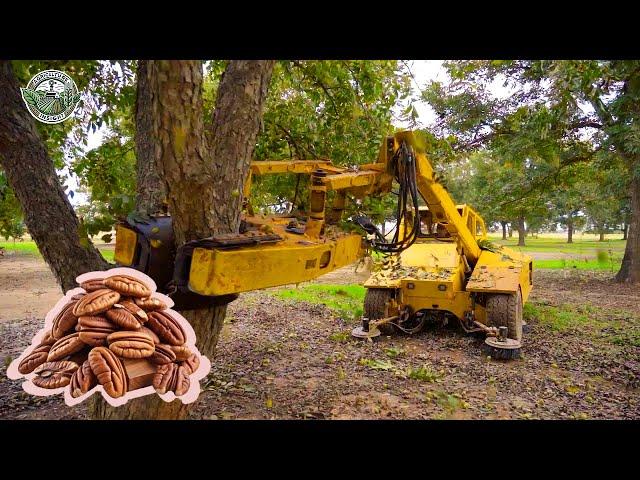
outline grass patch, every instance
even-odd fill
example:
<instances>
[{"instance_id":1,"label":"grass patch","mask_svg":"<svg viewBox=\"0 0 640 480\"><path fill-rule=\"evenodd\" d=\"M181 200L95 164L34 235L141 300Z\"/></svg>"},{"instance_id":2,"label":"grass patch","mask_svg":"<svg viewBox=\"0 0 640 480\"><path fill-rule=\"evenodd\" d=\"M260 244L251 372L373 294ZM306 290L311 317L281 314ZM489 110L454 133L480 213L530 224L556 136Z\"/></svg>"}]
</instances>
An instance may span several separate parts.
<instances>
[{"instance_id":1,"label":"grass patch","mask_svg":"<svg viewBox=\"0 0 640 480\"><path fill-rule=\"evenodd\" d=\"M575 259L556 259L534 260L534 268L541 269L566 269L589 270L607 271L616 272L620 269L622 257L616 258L605 257L600 256L600 258L592 259L593 258Z\"/></svg>"},{"instance_id":2,"label":"grass patch","mask_svg":"<svg viewBox=\"0 0 640 480\"><path fill-rule=\"evenodd\" d=\"M25 241L19 242L5 241L0 243L0 247L4 248L7 253L12 252L19 255L23 255L41 257L38 247L34 241ZM110 249L99 249L100 252L105 259L110 262L114 262L114 250Z\"/></svg>"},{"instance_id":3,"label":"grass patch","mask_svg":"<svg viewBox=\"0 0 640 480\"><path fill-rule=\"evenodd\" d=\"M421 381L426 382L432 383L439 379L442 375L432 369L428 366L425 365L417 368L409 368L406 374L409 378Z\"/></svg>"},{"instance_id":4,"label":"grass patch","mask_svg":"<svg viewBox=\"0 0 640 480\"><path fill-rule=\"evenodd\" d=\"M566 237L546 237L541 236L537 238L527 237L525 240L526 245L523 247L516 246L518 241L516 236L504 240L500 237L490 236L491 241L522 252L553 252L583 254L587 253L594 254L598 250L606 251L611 250L615 252L624 252L626 241L621 239L621 235L608 235L603 242L598 241L598 237L593 235L574 236L572 244L567 243Z\"/></svg>"},{"instance_id":5,"label":"grass patch","mask_svg":"<svg viewBox=\"0 0 640 480\"><path fill-rule=\"evenodd\" d=\"M603 309L589 305L564 304L559 306L546 305L530 302L524 305L523 316L528 323L536 322L557 332L581 333L610 344L621 346L640 346L640 317L625 311L613 311L609 309Z\"/></svg>"},{"instance_id":6,"label":"grass patch","mask_svg":"<svg viewBox=\"0 0 640 480\"><path fill-rule=\"evenodd\" d=\"M348 320L352 320L360 318L363 312L363 304L366 291L364 287L355 284L345 285L307 285L297 288L276 291L274 295L281 299L297 301L302 301L315 304L321 304L326 306L334 313L344 319Z\"/></svg>"}]
</instances>

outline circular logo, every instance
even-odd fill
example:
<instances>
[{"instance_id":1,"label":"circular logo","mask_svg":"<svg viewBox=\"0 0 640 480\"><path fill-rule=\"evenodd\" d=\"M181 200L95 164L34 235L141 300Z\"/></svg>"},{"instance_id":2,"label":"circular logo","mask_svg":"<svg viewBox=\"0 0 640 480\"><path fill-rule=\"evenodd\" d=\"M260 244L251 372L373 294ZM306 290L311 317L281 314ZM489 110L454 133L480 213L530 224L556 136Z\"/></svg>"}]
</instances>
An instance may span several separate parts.
<instances>
[{"instance_id":1,"label":"circular logo","mask_svg":"<svg viewBox=\"0 0 640 480\"><path fill-rule=\"evenodd\" d=\"M57 70L45 70L35 75L29 82L26 88L21 88L22 97L31 115L38 120L44 123L53 124L59 123L70 117L80 101L80 94L76 85L72 78L65 73Z\"/></svg>"}]
</instances>

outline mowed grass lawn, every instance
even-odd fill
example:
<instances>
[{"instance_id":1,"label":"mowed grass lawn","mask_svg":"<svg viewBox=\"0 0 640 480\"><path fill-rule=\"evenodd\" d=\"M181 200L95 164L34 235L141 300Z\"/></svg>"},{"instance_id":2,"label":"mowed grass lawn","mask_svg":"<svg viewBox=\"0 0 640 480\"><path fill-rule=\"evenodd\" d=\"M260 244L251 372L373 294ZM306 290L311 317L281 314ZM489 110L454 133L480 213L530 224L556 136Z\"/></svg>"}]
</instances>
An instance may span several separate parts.
<instances>
[{"instance_id":1,"label":"mowed grass lawn","mask_svg":"<svg viewBox=\"0 0 640 480\"><path fill-rule=\"evenodd\" d=\"M561 269L602 270L615 272L619 269L624 252L626 241L622 240L622 234L615 234L607 235L604 242L600 242L597 235L575 233L572 245L566 242L566 234L540 234L537 238L527 237L525 247L517 247L517 236L514 232L514 236L503 241L499 235L488 235L491 241L528 254L537 253L545 254L548 258L534 259L534 268L539 269ZM15 252L19 254L41 256L35 243L29 239L21 242L5 241L0 243L0 247L4 247L6 252ZM113 248L98 247L105 260L114 262L114 253Z\"/></svg>"},{"instance_id":2,"label":"mowed grass lawn","mask_svg":"<svg viewBox=\"0 0 640 480\"><path fill-rule=\"evenodd\" d=\"M494 242L524 253L542 253L551 258L534 259L534 267L540 269L568 269L591 270L605 270L615 272L619 269L624 253L626 241L622 239L622 234L616 234L606 235L604 241L600 243L598 235L574 233L573 243L567 243L566 234L540 234L537 238L531 237L526 238L524 247L517 246L517 233L513 237L502 240L501 236L489 235L490 240Z\"/></svg>"},{"instance_id":3,"label":"mowed grass lawn","mask_svg":"<svg viewBox=\"0 0 640 480\"><path fill-rule=\"evenodd\" d=\"M18 254L25 255L41 256L37 246L34 241L28 240L14 242L12 241L0 241L0 247L5 249L6 252L14 252ZM110 262L114 262L114 253L113 249L103 248L98 248L105 260Z\"/></svg>"}]
</instances>

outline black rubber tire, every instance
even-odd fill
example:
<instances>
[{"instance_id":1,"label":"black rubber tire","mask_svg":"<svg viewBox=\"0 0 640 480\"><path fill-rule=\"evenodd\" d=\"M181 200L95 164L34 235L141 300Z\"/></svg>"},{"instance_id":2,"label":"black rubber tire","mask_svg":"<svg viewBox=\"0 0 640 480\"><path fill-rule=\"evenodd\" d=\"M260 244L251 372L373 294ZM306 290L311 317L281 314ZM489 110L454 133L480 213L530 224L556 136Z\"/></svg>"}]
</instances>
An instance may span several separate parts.
<instances>
[{"instance_id":1,"label":"black rubber tire","mask_svg":"<svg viewBox=\"0 0 640 480\"><path fill-rule=\"evenodd\" d=\"M488 326L497 327L506 326L508 329L508 337L519 341L522 339L523 325L523 315L522 298L519 290L516 294L492 294L487 297L486 308Z\"/></svg>"},{"instance_id":2,"label":"black rubber tire","mask_svg":"<svg viewBox=\"0 0 640 480\"><path fill-rule=\"evenodd\" d=\"M369 318L369 320L374 320L382 318L385 318L385 312L386 304L394 297L394 290L382 288L368 288L364 300L364 312L363 316ZM379 329L383 335L392 335L398 332L397 327L388 323L380 326Z\"/></svg>"}]
</instances>

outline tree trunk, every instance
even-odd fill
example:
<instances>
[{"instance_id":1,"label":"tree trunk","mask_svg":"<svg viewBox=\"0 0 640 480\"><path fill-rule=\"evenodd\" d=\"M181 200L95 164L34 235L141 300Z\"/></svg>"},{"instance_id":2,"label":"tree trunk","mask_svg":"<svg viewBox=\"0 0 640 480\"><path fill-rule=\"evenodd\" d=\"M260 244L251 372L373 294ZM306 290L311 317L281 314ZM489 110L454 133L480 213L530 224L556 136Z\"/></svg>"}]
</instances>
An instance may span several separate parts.
<instances>
[{"instance_id":1,"label":"tree trunk","mask_svg":"<svg viewBox=\"0 0 640 480\"><path fill-rule=\"evenodd\" d=\"M567 220L567 243L573 243L573 219L571 215L570 214Z\"/></svg>"},{"instance_id":2,"label":"tree trunk","mask_svg":"<svg viewBox=\"0 0 640 480\"><path fill-rule=\"evenodd\" d=\"M507 222L503 221L501 221L502 231L502 239L505 240L507 239Z\"/></svg>"},{"instance_id":3,"label":"tree trunk","mask_svg":"<svg viewBox=\"0 0 640 480\"><path fill-rule=\"evenodd\" d=\"M24 220L31 236L54 274L64 292L76 286L75 279L79 274L95 270L104 270L108 265L83 231L72 207L58 179L54 165L36 128L35 121L28 112L21 97L18 83L13 71L10 61L0 61L0 162L17 197L24 213Z\"/></svg>"},{"instance_id":4,"label":"tree trunk","mask_svg":"<svg viewBox=\"0 0 640 480\"><path fill-rule=\"evenodd\" d=\"M177 245L214 234L238 231L242 200L242 189L251 161L274 61L230 61L218 87L218 96L210 134L210 141L206 141L202 110L202 64L198 61L150 61L146 64L148 85L153 93L150 97L151 109L155 114L152 120L156 153L156 166L167 187L167 195ZM93 418L140 419L144 418L165 419L185 418L191 408L176 400L169 404L154 395L129 402L126 406L115 409L101 402L93 407L91 413ZM199 351L212 360L226 312L226 305L211 308L181 312L194 328Z\"/></svg>"},{"instance_id":5,"label":"tree trunk","mask_svg":"<svg viewBox=\"0 0 640 480\"><path fill-rule=\"evenodd\" d=\"M153 215L162 211L166 195L166 187L156 165L156 157L159 152L155 148L156 140L154 136L155 132L153 128L153 92L149 86L148 69L149 60L139 60L137 70L137 85L136 100L135 123L136 127L135 142L137 176L136 191L136 211L142 214Z\"/></svg>"},{"instance_id":6,"label":"tree trunk","mask_svg":"<svg viewBox=\"0 0 640 480\"><path fill-rule=\"evenodd\" d=\"M517 220L516 224L516 228L518 232L518 246L525 246L525 222L524 217L519 217Z\"/></svg>"},{"instance_id":7,"label":"tree trunk","mask_svg":"<svg viewBox=\"0 0 640 480\"><path fill-rule=\"evenodd\" d=\"M628 228L629 226L627 222L625 221L623 224L623 240L627 240L628 236Z\"/></svg>"},{"instance_id":8,"label":"tree trunk","mask_svg":"<svg viewBox=\"0 0 640 480\"><path fill-rule=\"evenodd\" d=\"M513 237L513 227L512 223L509 223L508 228L508 237L511 238Z\"/></svg>"},{"instance_id":9,"label":"tree trunk","mask_svg":"<svg viewBox=\"0 0 640 480\"><path fill-rule=\"evenodd\" d=\"M636 172L638 172L638 163L640 160L636 159L635 163L631 165L631 179L630 183L631 195L631 218L628 227L627 241L624 255L621 267L615 278L617 282L640 283L640 178Z\"/></svg>"},{"instance_id":10,"label":"tree trunk","mask_svg":"<svg viewBox=\"0 0 640 480\"><path fill-rule=\"evenodd\" d=\"M599 242L604 242L605 240L605 234L603 229L601 228L599 232Z\"/></svg>"}]
</instances>

